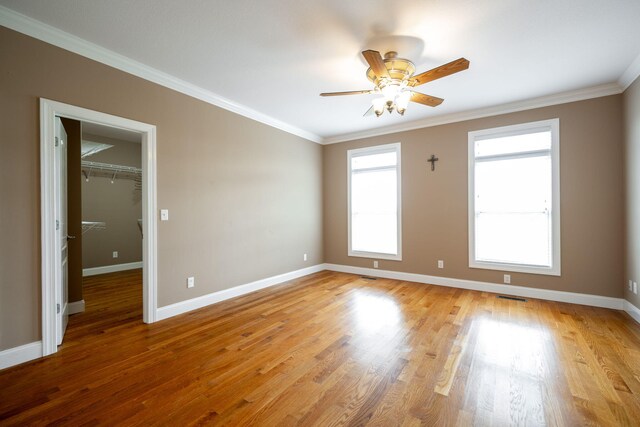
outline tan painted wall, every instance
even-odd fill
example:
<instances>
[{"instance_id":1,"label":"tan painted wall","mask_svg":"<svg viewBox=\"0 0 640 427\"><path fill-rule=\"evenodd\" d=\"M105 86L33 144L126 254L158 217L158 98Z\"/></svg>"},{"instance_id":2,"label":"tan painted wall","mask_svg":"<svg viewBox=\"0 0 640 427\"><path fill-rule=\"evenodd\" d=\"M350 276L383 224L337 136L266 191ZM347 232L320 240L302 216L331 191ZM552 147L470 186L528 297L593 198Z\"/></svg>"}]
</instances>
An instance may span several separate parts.
<instances>
[{"instance_id":1,"label":"tan painted wall","mask_svg":"<svg viewBox=\"0 0 640 427\"><path fill-rule=\"evenodd\" d=\"M88 182L82 177L76 177L82 184L82 202L83 220L106 222L105 230L91 230L84 234L82 258L83 269L142 261L142 238L137 221L142 218L142 204L141 191L135 191L135 180L116 177L111 184L111 178L102 176L90 176ZM115 140L108 138L85 135L85 139L109 144L113 147L86 158L83 160L141 168L141 143ZM118 251L118 258L113 258L112 251Z\"/></svg>"},{"instance_id":2,"label":"tan painted wall","mask_svg":"<svg viewBox=\"0 0 640 427\"><path fill-rule=\"evenodd\" d=\"M403 255L403 261L379 261L381 269L498 283L502 282L504 272L468 268L467 169L467 144L469 131L554 118L560 118L561 182L561 235L562 277L511 273L512 284L525 286L615 297L622 297L623 245L622 96L611 96L602 98L364 139L326 146L324 150L324 222L325 262L372 268L372 260L347 256L347 224L346 153L348 149L398 142L402 144ZM432 153L439 158L435 172L431 172L427 160ZM445 269L437 269L437 259L445 260Z\"/></svg>"},{"instance_id":3,"label":"tan painted wall","mask_svg":"<svg viewBox=\"0 0 640 427\"><path fill-rule=\"evenodd\" d=\"M640 283L640 79L638 79L624 92L625 134L625 168L626 198L626 274L624 278L625 284L624 298L640 309L640 295L636 295L629 291L627 285L629 279Z\"/></svg>"},{"instance_id":4,"label":"tan painted wall","mask_svg":"<svg viewBox=\"0 0 640 427\"><path fill-rule=\"evenodd\" d=\"M316 144L202 102L4 28L0 28L0 121L3 134L0 147L0 350L40 340L40 291L39 96L152 124L157 125L158 207L170 209L170 221L158 223L158 303L162 306L322 262L322 147ZM196 276L196 288L186 289L186 276ZM301 261L304 252L309 253L309 262Z\"/></svg>"},{"instance_id":5,"label":"tan painted wall","mask_svg":"<svg viewBox=\"0 0 640 427\"><path fill-rule=\"evenodd\" d=\"M39 124L38 97L44 97L157 125L158 135L158 207L170 209L170 222L159 222L159 306L163 306L255 280L323 262L371 267L371 260L346 257L346 149L400 141L403 145L403 262L381 261L379 268L500 283L503 272L467 268L467 189L466 148L468 131L556 117L561 119L562 277L512 273L512 284L618 297L622 296L623 268L623 173L622 96L615 96L320 147L315 144L6 29L0 27L0 122L4 137L0 143L0 325L0 351L40 339ZM624 95L628 118L638 116L638 83ZM627 147L637 147L637 127L627 120ZM426 159L432 153L440 157L436 172L430 173ZM195 275L196 289L187 290L184 278ZM445 270L436 269L436 259L445 259ZM311 257L307 263L301 261L304 251Z\"/></svg>"}]
</instances>

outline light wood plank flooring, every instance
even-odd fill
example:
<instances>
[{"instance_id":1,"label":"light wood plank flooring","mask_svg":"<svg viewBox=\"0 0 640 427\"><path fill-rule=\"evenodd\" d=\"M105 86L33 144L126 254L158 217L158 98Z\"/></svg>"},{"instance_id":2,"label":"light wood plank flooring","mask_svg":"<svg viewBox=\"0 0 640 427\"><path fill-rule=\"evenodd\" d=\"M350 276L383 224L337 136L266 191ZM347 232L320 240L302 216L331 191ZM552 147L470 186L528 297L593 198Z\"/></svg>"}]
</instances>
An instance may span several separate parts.
<instances>
[{"instance_id":1,"label":"light wood plank flooring","mask_svg":"<svg viewBox=\"0 0 640 427\"><path fill-rule=\"evenodd\" d=\"M499 299L493 294L382 279L373 280L327 271L147 326L141 322L141 273L134 271L87 278L85 289L86 312L72 316L64 342L57 354L0 372L0 425L198 425L263 426L316 425L442 426L491 425L640 425L640 326L623 312L535 300L521 302Z\"/></svg>"}]
</instances>

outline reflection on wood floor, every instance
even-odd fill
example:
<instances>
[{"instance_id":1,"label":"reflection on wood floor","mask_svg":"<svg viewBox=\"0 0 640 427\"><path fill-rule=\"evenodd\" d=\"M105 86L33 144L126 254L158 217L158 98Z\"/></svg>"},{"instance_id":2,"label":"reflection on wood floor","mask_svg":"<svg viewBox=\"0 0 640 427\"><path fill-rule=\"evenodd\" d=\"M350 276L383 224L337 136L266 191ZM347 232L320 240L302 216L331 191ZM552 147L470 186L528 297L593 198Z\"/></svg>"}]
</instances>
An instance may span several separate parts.
<instances>
[{"instance_id":1,"label":"reflection on wood floor","mask_svg":"<svg viewBox=\"0 0 640 427\"><path fill-rule=\"evenodd\" d=\"M0 372L0 420L7 425L47 424L206 425L379 425L383 426L450 425L638 425L640 418L640 326L622 312L574 305L533 300L522 302L499 299L493 294L383 279L369 280L348 274L324 271L291 282L150 325L142 324L140 270L86 278L86 312L72 316L64 343L55 355Z\"/></svg>"}]
</instances>

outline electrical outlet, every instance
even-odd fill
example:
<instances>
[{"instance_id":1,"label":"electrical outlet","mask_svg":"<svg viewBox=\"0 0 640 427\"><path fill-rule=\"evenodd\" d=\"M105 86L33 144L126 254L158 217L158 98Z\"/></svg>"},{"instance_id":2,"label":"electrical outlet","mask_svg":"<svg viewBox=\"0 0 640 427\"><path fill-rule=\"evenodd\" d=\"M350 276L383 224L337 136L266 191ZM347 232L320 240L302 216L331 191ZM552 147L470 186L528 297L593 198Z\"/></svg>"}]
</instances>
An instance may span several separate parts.
<instances>
[{"instance_id":1,"label":"electrical outlet","mask_svg":"<svg viewBox=\"0 0 640 427\"><path fill-rule=\"evenodd\" d=\"M510 284L511 282L511 276L507 274L504 274L504 283L506 284Z\"/></svg>"},{"instance_id":2,"label":"electrical outlet","mask_svg":"<svg viewBox=\"0 0 640 427\"><path fill-rule=\"evenodd\" d=\"M195 278L193 277L188 277L187 280L187 287L189 288L193 288L195 285Z\"/></svg>"},{"instance_id":3,"label":"electrical outlet","mask_svg":"<svg viewBox=\"0 0 640 427\"><path fill-rule=\"evenodd\" d=\"M307 261L308 257L306 253L303 255L303 261Z\"/></svg>"},{"instance_id":4,"label":"electrical outlet","mask_svg":"<svg viewBox=\"0 0 640 427\"><path fill-rule=\"evenodd\" d=\"M117 258L118 258L118 251L113 251L112 256L114 259Z\"/></svg>"},{"instance_id":5,"label":"electrical outlet","mask_svg":"<svg viewBox=\"0 0 640 427\"><path fill-rule=\"evenodd\" d=\"M439 269L443 269L444 267L444 261L442 260L438 260L437 265Z\"/></svg>"},{"instance_id":6,"label":"electrical outlet","mask_svg":"<svg viewBox=\"0 0 640 427\"><path fill-rule=\"evenodd\" d=\"M633 284L632 280L629 280L628 283L628 289L629 291L633 291Z\"/></svg>"},{"instance_id":7,"label":"electrical outlet","mask_svg":"<svg viewBox=\"0 0 640 427\"><path fill-rule=\"evenodd\" d=\"M633 293L637 295L638 293L638 289L637 282L634 281L633 284Z\"/></svg>"},{"instance_id":8,"label":"electrical outlet","mask_svg":"<svg viewBox=\"0 0 640 427\"><path fill-rule=\"evenodd\" d=\"M160 213L161 221L168 221L169 219L169 213L168 209L161 209Z\"/></svg>"},{"instance_id":9,"label":"electrical outlet","mask_svg":"<svg viewBox=\"0 0 640 427\"><path fill-rule=\"evenodd\" d=\"M374 268L378 268L379 264L378 265L378 261L373 261L373 266Z\"/></svg>"}]
</instances>

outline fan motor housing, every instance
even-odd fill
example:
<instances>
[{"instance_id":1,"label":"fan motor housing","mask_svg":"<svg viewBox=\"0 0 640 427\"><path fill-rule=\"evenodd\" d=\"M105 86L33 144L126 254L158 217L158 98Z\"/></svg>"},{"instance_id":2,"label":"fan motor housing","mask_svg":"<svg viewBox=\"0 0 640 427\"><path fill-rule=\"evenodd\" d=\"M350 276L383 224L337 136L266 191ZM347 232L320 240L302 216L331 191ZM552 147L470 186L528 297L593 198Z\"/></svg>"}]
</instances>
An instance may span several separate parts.
<instances>
[{"instance_id":1,"label":"fan motor housing","mask_svg":"<svg viewBox=\"0 0 640 427\"><path fill-rule=\"evenodd\" d=\"M415 65L410 61L406 59L397 57L397 53L392 51L386 53L384 56L384 63L392 80L402 81L410 78L415 72ZM379 81L371 68L369 68L366 73L369 80L377 86L385 82Z\"/></svg>"}]
</instances>

